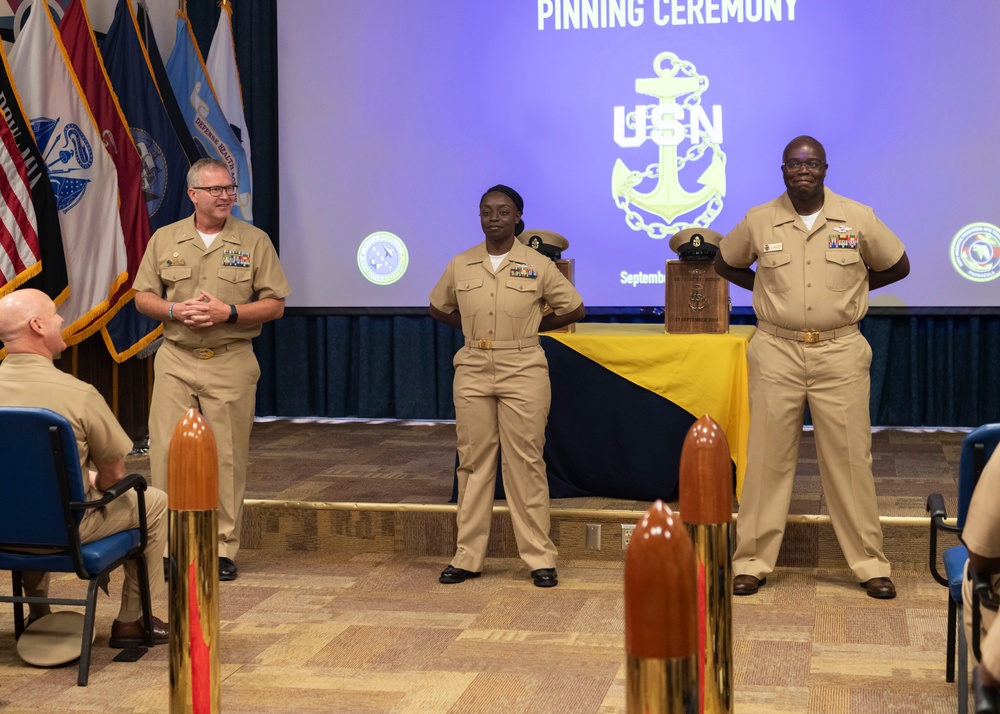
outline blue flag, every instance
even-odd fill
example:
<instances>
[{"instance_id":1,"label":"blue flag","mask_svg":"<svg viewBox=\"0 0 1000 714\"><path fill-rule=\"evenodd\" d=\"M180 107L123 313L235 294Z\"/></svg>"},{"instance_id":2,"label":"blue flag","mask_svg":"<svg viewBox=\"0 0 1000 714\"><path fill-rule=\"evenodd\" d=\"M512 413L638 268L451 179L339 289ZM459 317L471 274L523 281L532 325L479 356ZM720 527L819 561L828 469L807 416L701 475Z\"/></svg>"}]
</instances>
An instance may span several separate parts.
<instances>
[{"instance_id":1,"label":"blue flag","mask_svg":"<svg viewBox=\"0 0 1000 714\"><path fill-rule=\"evenodd\" d=\"M140 37L144 46L154 79L158 87L164 107L189 164L192 164L200 158L206 158L199 145L187 130L185 120L173 92L156 40L144 0L139 0L136 10L136 17Z\"/></svg>"},{"instance_id":2,"label":"blue flag","mask_svg":"<svg viewBox=\"0 0 1000 714\"><path fill-rule=\"evenodd\" d=\"M141 184L151 228L154 232L159 228L177 221L191 213L191 204L186 192L186 175L190 166L167 115L151 71L149 61L140 38L137 22L128 0L119 0L113 22L101 46L106 73L118 99L143 165ZM106 325L102 332L107 347L118 362L127 359L154 341L161 332L160 323L140 314L131 299Z\"/></svg>"},{"instance_id":3,"label":"blue flag","mask_svg":"<svg viewBox=\"0 0 1000 714\"><path fill-rule=\"evenodd\" d=\"M252 222L252 215L250 209L251 179L245 153L220 107L188 20L184 13L178 13L179 17L174 48L168 61L166 69L176 97L190 133L210 157L222 160L228 167L234 182L239 186L237 198L232 215L245 221Z\"/></svg>"}]
</instances>

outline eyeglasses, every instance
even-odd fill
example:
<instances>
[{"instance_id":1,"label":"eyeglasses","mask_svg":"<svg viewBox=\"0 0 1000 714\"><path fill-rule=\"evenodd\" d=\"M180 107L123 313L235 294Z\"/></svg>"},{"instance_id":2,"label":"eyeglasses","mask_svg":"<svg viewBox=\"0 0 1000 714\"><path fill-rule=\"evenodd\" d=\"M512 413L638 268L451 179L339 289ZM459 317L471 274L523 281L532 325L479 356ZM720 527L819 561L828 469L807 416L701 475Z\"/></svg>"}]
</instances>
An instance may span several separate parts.
<instances>
[{"instance_id":1,"label":"eyeglasses","mask_svg":"<svg viewBox=\"0 0 1000 714\"><path fill-rule=\"evenodd\" d=\"M817 171L822 168L824 168L827 164L818 160L813 159L805 161L801 161L792 159L784 162L783 166L787 171L792 172L799 170L803 166L804 166L811 171Z\"/></svg>"},{"instance_id":2,"label":"eyeglasses","mask_svg":"<svg viewBox=\"0 0 1000 714\"><path fill-rule=\"evenodd\" d=\"M230 196L236 196L238 187L237 183L229 186L216 186L202 187L192 186L191 189L207 191L209 195L216 198L220 196L224 193Z\"/></svg>"}]
</instances>

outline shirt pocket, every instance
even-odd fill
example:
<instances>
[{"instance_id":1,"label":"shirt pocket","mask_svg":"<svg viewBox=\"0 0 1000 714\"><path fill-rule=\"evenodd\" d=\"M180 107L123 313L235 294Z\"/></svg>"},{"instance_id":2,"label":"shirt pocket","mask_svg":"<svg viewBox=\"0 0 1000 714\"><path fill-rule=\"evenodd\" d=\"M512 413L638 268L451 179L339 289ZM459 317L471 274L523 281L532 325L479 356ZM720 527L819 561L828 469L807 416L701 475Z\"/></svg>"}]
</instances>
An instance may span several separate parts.
<instances>
[{"instance_id":1,"label":"shirt pocket","mask_svg":"<svg viewBox=\"0 0 1000 714\"><path fill-rule=\"evenodd\" d=\"M184 280L191 278L193 268L185 266L169 266L161 269L160 273L160 277L163 282L172 286Z\"/></svg>"},{"instance_id":2,"label":"shirt pocket","mask_svg":"<svg viewBox=\"0 0 1000 714\"><path fill-rule=\"evenodd\" d=\"M757 277L762 279L767 292L774 294L788 291L791 287L791 273L792 269L791 262L791 255L787 253L765 253L758 259L758 266Z\"/></svg>"},{"instance_id":3,"label":"shirt pocket","mask_svg":"<svg viewBox=\"0 0 1000 714\"><path fill-rule=\"evenodd\" d=\"M521 318L528 317L539 298L538 279L508 279L505 284L504 297L504 311L508 316Z\"/></svg>"},{"instance_id":4,"label":"shirt pocket","mask_svg":"<svg viewBox=\"0 0 1000 714\"><path fill-rule=\"evenodd\" d=\"M249 268L220 267L217 274L218 280L217 297L223 302L233 304L243 304L250 301L252 296L251 273Z\"/></svg>"},{"instance_id":5,"label":"shirt pocket","mask_svg":"<svg viewBox=\"0 0 1000 714\"><path fill-rule=\"evenodd\" d=\"M859 283L859 268L865 268L860 259L860 255L857 251L840 249L838 250L827 250L826 255L826 285L829 290L839 292L850 290Z\"/></svg>"},{"instance_id":6,"label":"shirt pocket","mask_svg":"<svg viewBox=\"0 0 1000 714\"><path fill-rule=\"evenodd\" d=\"M463 318L475 316L479 311L482 302L484 282L482 278L460 279L455 284L456 301L457 299L460 314Z\"/></svg>"}]
</instances>

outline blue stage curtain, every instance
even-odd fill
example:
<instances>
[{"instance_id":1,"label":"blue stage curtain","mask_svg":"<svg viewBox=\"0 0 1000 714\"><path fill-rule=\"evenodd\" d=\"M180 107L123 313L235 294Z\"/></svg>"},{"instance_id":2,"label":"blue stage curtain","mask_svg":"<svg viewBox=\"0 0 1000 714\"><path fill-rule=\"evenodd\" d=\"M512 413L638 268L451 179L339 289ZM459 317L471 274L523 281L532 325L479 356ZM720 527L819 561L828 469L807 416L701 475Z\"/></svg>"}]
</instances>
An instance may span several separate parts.
<instances>
[{"instance_id":1,"label":"blue stage curtain","mask_svg":"<svg viewBox=\"0 0 1000 714\"><path fill-rule=\"evenodd\" d=\"M453 419L452 386L452 357L464 342L460 333L423 315L290 315L265 327L254 346L263 371L258 388L257 415L423 419ZM947 426L970 427L1000 420L1000 371L995 366L1000 350L1000 315L870 315L861 326L873 349L871 410L873 424L883 426ZM657 322L663 315L643 314L594 315L596 321ZM736 315L733 323L752 323L752 317Z\"/></svg>"}]
</instances>

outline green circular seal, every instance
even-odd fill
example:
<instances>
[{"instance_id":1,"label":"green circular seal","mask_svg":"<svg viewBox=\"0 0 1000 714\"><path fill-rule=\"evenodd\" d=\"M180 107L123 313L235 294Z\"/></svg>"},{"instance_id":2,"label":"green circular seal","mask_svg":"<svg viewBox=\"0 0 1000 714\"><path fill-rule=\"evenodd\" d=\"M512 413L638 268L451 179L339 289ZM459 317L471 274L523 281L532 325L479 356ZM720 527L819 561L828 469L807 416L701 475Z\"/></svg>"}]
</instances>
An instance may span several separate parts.
<instances>
[{"instance_id":1,"label":"green circular seal","mask_svg":"<svg viewBox=\"0 0 1000 714\"><path fill-rule=\"evenodd\" d=\"M358 250L358 266L361 273L368 281L378 285L389 285L399 280L405 272L408 266L408 252L406 246L400 238L392 233L380 231L371 234L363 240Z\"/></svg>"}]
</instances>

